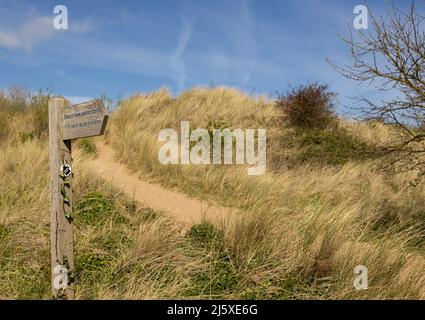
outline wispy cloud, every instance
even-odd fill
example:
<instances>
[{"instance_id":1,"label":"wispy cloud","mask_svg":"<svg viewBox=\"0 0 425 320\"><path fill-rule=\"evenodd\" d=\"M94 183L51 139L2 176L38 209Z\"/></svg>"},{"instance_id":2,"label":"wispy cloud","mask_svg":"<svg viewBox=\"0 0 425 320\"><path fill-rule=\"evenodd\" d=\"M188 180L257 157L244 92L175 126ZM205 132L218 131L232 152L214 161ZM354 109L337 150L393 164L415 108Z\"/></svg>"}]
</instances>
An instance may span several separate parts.
<instances>
[{"instance_id":1,"label":"wispy cloud","mask_svg":"<svg viewBox=\"0 0 425 320\"><path fill-rule=\"evenodd\" d=\"M52 22L52 18L45 16L41 16L29 20L16 29L12 30L0 30L0 46L9 49L14 49L18 48L30 52L34 46L41 42L54 36L58 31L53 27Z\"/></svg>"},{"instance_id":2,"label":"wispy cloud","mask_svg":"<svg viewBox=\"0 0 425 320\"><path fill-rule=\"evenodd\" d=\"M189 22L184 18L182 18L182 29L179 37L177 46L174 52L170 57L169 61L171 69L175 72L175 76L179 91L183 89L185 84L186 72L185 63L183 57L184 52L191 38L195 21Z\"/></svg>"},{"instance_id":3,"label":"wispy cloud","mask_svg":"<svg viewBox=\"0 0 425 320\"><path fill-rule=\"evenodd\" d=\"M0 27L0 47L8 49L22 49L27 52L31 52L33 48L61 33L61 32L86 33L92 29L92 24L90 19L80 20L82 21L76 21L71 25L69 30L58 30L53 27L53 16L37 16L35 17L29 18L20 25L13 28L4 29Z\"/></svg>"},{"instance_id":4,"label":"wispy cloud","mask_svg":"<svg viewBox=\"0 0 425 320\"><path fill-rule=\"evenodd\" d=\"M256 17L254 16L255 10L251 9L252 2L245 0L236 0L234 1L217 1L214 6L207 11L203 9L202 5L198 5L198 11L200 12L199 33L196 35L197 39L211 39L208 43L203 46L205 60L206 65L202 68L208 68L212 71L209 75L213 81L225 78L233 85L239 85L243 86L250 82L253 73L258 71L259 57L256 39ZM215 37L210 37L212 33Z\"/></svg>"}]
</instances>

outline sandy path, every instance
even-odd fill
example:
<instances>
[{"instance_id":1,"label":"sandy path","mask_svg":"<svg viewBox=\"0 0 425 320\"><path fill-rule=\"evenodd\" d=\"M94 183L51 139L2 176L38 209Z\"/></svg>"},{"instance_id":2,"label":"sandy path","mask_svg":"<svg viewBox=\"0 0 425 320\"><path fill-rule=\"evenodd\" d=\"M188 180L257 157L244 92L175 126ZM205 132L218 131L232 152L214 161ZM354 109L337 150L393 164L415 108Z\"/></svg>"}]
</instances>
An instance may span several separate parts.
<instances>
[{"instance_id":1,"label":"sandy path","mask_svg":"<svg viewBox=\"0 0 425 320\"><path fill-rule=\"evenodd\" d=\"M157 184L145 182L136 177L125 165L121 164L116 161L113 149L104 142L102 141L96 143L97 151L97 157L92 160L94 171L122 191L130 198L140 203L145 204L153 209L164 211L178 221L187 226L201 221L204 216L210 219L220 219L224 218L234 211L232 209L209 205L207 202L188 197L187 195L174 191L169 190Z\"/></svg>"}]
</instances>

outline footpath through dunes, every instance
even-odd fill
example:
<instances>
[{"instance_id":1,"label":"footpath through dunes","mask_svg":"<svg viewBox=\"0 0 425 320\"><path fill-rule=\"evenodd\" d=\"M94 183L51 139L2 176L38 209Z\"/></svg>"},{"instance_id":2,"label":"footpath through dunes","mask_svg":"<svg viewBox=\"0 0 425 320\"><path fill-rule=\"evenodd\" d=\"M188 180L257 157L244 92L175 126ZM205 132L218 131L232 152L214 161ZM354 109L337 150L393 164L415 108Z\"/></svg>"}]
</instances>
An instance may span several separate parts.
<instances>
[{"instance_id":1,"label":"footpath through dunes","mask_svg":"<svg viewBox=\"0 0 425 320\"><path fill-rule=\"evenodd\" d=\"M166 189L160 185L140 180L130 169L116 160L114 150L103 141L96 142L97 153L97 157L90 160L93 167L93 171L107 181L111 183L130 198L153 209L163 211L185 227L201 222L204 217L210 220L221 220L236 212L236 209L227 208L209 204L208 202L193 198L182 193Z\"/></svg>"}]
</instances>

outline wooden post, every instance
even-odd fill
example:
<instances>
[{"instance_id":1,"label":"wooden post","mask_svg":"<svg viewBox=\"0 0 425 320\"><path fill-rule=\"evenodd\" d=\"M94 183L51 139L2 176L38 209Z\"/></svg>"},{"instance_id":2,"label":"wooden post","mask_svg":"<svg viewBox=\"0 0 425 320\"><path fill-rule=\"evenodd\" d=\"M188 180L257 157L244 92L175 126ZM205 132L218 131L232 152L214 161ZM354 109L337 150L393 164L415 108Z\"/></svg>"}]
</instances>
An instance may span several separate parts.
<instances>
[{"instance_id":1,"label":"wooden post","mask_svg":"<svg viewBox=\"0 0 425 320\"><path fill-rule=\"evenodd\" d=\"M105 109L101 100L96 100L71 106L68 101L59 97L49 100L49 133L50 155L51 215L51 272L52 294L53 298L74 299L74 290L73 281L75 272L74 267L72 197L72 179L73 175L71 149L71 140L88 137L103 135L105 130L109 115Z\"/></svg>"},{"instance_id":2,"label":"wooden post","mask_svg":"<svg viewBox=\"0 0 425 320\"><path fill-rule=\"evenodd\" d=\"M63 141L63 115L64 109L68 102L63 98L53 98L49 103L49 133L50 155L50 174L51 196L51 274L52 292L53 298L57 298L74 299L74 290L72 282L74 270L73 234L72 211L72 171L71 140ZM64 174L63 169L69 170Z\"/></svg>"}]
</instances>

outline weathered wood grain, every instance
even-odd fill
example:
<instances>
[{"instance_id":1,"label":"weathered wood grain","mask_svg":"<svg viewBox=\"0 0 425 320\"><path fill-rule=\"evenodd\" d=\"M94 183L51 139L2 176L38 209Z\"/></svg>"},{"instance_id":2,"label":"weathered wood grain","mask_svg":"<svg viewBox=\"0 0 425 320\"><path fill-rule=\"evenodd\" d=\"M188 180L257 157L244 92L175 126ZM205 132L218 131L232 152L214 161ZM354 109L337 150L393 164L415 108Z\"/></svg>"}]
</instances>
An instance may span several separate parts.
<instances>
[{"instance_id":1,"label":"weathered wood grain","mask_svg":"<svg viewBox=\"0 0 425 320\"><path fill-rule=\"evenodd\" d=\"M74 273L73 231L73 227L72 218L67 218L66 214L72 214L72 175L65 179L60 174L62 164L67 163L72 166L71 147L71 140L64 141L63 136L63 117L65 106L68 102L62 98L53 98L49 103L49 134L50 156L50 176L51 198L51 266L52 294L54 298L62 298L74 299L74 289L72 284L69 280L64 290L57 289L54 284L56 279L61 274L54 272L59 268L65 267L68 271L67 276L70 279Z\"/></svg>"}]
</instances>

